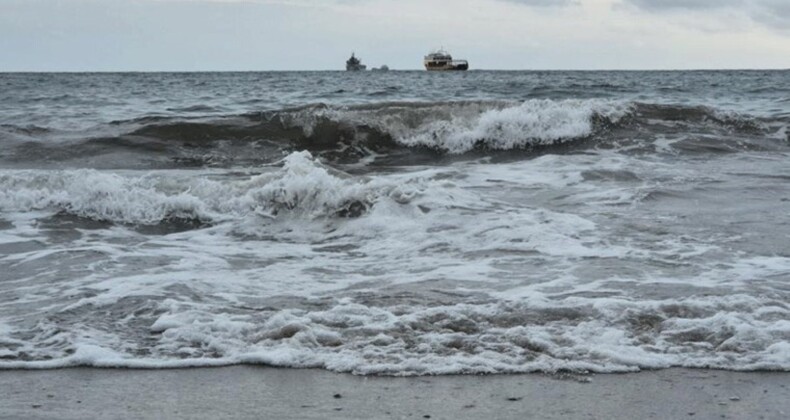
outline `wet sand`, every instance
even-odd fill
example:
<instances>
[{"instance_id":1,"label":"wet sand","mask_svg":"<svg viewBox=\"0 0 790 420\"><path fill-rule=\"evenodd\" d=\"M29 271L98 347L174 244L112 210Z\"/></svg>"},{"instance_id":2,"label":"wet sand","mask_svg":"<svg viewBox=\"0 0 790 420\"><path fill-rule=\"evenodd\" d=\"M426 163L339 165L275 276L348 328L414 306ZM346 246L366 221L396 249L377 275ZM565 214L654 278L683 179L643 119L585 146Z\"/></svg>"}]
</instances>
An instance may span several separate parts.
<instances>
[{"instance_id":1,"label":"wet sand","mask_svg":"<svg viewBox=\"0 0 790 420\"><path fill-rule=\"evenodd\" d=\"M280 369L248 366L220 368L156 370L100 369L84 368L35 371L0 371L0 418L53 419L117 418L152 419L219 419L223 418L320 419L331 418L354 419L395 418L412 419L608 419L613 418L636 419L650 418L661 419L790 419L790 373L745 373L709 370L672 369L619 375L564 376L522 375L416 377L407 378L363 377L313 370Z\"/></svg>"}]
</instances>

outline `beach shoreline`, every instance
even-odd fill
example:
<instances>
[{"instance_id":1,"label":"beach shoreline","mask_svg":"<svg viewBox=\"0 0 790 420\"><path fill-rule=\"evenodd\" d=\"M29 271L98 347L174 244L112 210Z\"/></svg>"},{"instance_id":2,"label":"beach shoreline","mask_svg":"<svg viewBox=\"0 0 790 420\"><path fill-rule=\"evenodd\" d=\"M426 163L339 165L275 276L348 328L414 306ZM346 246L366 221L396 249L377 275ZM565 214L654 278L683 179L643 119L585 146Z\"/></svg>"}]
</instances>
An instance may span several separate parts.
<instances>
[{"instance_id":1,"label":"beach shoreline","mask_svg":"<svg viewBox=\"0 0 790 420\"><path fill-rule=\"evenodd\" d=\"M472 376L465 375L404 377L358 376L313 369L287 369L256 366L232 366L216 368L166 369L161 370L77 368L46 370L0 370L0 384L4 397L0 403L0 418L56 419L111 418L134 418L207 419L230 418L314 419L333 418L356 419L388 418L441 419L477 418L517 419L604 418L783 419L790 415L790 372L742 372L677 368L625 374L599 374L586 376L529 374Z\"/></svg>"}]
</instances>

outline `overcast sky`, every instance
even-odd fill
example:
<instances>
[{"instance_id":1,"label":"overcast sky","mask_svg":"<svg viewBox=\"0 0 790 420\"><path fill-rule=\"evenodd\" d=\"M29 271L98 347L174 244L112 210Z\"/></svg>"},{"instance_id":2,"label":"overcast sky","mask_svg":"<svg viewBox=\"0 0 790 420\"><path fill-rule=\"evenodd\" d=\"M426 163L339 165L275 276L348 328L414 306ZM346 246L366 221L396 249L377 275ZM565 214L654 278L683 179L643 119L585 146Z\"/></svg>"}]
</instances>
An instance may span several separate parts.
<instances>
[{"instance_id":1,"label":"overcast sky","mask_svg":"<svg viewBox=\"0 0 790 420\"><path fill-rule=\"evenodd\" d=\"M677 69L700 68L790 68L790 0L35 0L0 0L0 71L314 70L341 69L352 50L370 67L386 64L395 69L416 69L422 66L422 55L442 45L457 58L467 58L476 69Z\"/></svg>"}]
</instances>

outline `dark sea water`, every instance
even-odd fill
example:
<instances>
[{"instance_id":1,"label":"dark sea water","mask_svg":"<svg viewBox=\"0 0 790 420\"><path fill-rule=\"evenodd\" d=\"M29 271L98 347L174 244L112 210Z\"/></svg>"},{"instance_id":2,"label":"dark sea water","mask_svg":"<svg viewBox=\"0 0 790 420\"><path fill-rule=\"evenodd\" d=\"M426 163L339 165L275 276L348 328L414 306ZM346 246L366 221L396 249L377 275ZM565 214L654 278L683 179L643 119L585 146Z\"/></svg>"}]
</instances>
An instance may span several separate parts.
<instances>
[{"instance_id":1,"label":"dark sea water","mask_svg":"<svg viewBox=\"0 0 790 420\"><path fill-rule=\"evenodd\" d=\"M67 366L192 367L246 363L389 375L579 371L618 372L677 366L749 370L790 371L790 71L666 72L370 72L50 74L0 74L0 368L53 368Z\"/></svg>"}]
</instances>

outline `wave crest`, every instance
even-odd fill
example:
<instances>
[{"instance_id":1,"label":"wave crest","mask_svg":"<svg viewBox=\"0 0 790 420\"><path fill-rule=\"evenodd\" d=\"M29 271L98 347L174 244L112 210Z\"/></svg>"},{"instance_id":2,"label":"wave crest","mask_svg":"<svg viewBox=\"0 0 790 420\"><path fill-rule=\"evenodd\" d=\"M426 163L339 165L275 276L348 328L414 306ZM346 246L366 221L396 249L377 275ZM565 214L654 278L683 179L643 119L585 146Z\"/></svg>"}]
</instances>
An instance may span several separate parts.
<instances>
[{"instance_id":1,"label":"wave crest","mask_svg":"<svg viewBox=\"0 0 790 420\"><path fill-rule=\"evenodd\" d=\"M301 127L306 138L321 136L327 127L336 128L345 127L355 137L365 139L376 133L375 138L387 138L401 146L430 148L453 154L461 154L477 148L505 150L560 143L589 136L604 123L614 124L631 110L630 104L595 100L530 100L521 103L511 102L471 102L428 104L388 104L377 106L346 108L314 107L282 115L282 121L288 127Z\"/></svg>"},{"instance_id":2,"label":"wave crest","mask_svg":"<svg viewBox=\"0 0 790 420\"><path fill-rule=\"evenodd\" d=\"M366 180L358 181L345 176L342 172L330 169L315 161L309 151L294 152L284 159L282 170L272 174L263 175L252 179L248 184L253 187L248 189L243 199L249 203L249 207L254 208L256 213L274 217L284 212L296 213L310 217L333 216L354 217L360 215L373 206L380 197L387 196L401 202L407 202L411 193L404 190L399 186Z\"/></svg>"}]
</instances>

